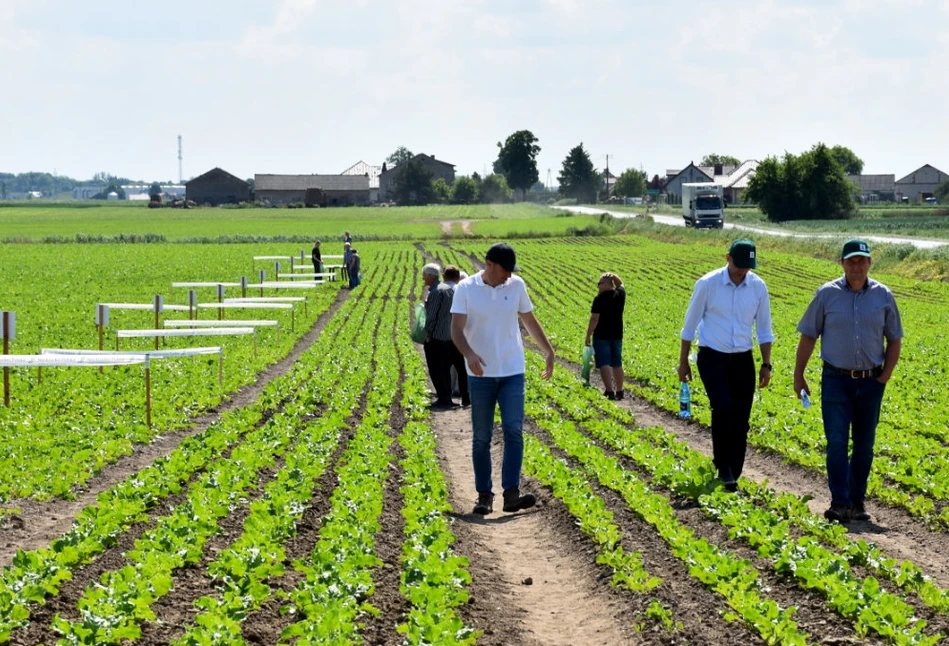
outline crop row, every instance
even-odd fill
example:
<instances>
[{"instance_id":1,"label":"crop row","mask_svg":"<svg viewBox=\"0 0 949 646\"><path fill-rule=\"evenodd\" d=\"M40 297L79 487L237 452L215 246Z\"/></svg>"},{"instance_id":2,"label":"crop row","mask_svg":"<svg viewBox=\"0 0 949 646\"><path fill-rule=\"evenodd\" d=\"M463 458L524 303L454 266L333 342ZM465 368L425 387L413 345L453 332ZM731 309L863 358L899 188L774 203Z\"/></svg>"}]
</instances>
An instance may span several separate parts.
<instances>
[{"instance_id":1,"label":"crop row","mask_svg":"<svg viewBox=\"0 0 949 646\"><path fill-rule=\"evenodd\" d=\"M559 376L554 383L532 382L536 393L527 407L541 426L550 432L559 446L583 465L587 472L607 487L619 492L636 513L652 524L679 557L690 563L704 563L703 568L689 570L716 591L723 593L735 609L767 639L776 638L762 612L753 605L736 607L728 593L736 594L745 603L748 591L760 588L752 565L744 561L744 572L723 569L722 557L734 568L743 561L691 537L691 531L680 527L667 497L653 491L634 473L593 444L568 421L561 421L558 409L572 412L591 436L633 461L654 483L677 493L698 494L711 468L708 459L674 443L662 429L637 429L605 417L595 408L614 408L593 393L594 401L579 395L585 390L571 377ZM935 611L945 612L947 596L908 564L903 568L896 568L872 548L842 550L843 554L838 553L840 534L826 531L831 526L807 513L807 523L800 522L806 515L798 509L797 527L812 530L799 538L791 532L792 522L767 506L759 506L743 495L733 496L718 490L697 495L697 501L704 512L728 528L730 537L747 542L763 558L771 561L776 574L793 578L801 587L817 590L825 597L830 608L854 622L856 634L861 637L873 632L896 644L934 644L944 636L924 633L927 623L919 618L912 607L898 595L886 591L873 576L862 578L853 573L852 565L869 566L919 597ZM782 643L797 643L789 616L776 623L789 633L780 635ZM734 589L733 582L746 582L750 587ZM767 490L761 485L755 486L760 493ZM759 494L758 500L767 499L767 494Z\"/></svg>"}]
</instances>

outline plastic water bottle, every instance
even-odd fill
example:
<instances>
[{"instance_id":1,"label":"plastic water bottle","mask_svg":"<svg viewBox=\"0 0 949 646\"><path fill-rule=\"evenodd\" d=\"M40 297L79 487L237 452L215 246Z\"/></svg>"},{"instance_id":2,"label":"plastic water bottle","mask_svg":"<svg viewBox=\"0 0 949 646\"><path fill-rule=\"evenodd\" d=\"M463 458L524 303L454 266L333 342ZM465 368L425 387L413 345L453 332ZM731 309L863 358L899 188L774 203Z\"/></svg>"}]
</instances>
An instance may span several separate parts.
<instances>
[{"instance_id":1,"label":"plastic water bottle","mask_svg":"<svg viewBox=\"0 0 949 646\"><path fill-rule=\"evenodd\" d=\"M811 401L808 394L806 390L801 389L800 393L800 397L803 408L807 409L811 407Z\"/></svg>"},{"instance_id":2,"label":"plastic water bottle","mask_svg":"<svg viewBox=\"0 0 949 646\"><path fill-rule=\"evenodd\" d=\"M681 384L679 396L680 408L679 416L682 418L687 418L691 417L690 389L687 382L682 382Z\"/></svg>"}]
</instances>

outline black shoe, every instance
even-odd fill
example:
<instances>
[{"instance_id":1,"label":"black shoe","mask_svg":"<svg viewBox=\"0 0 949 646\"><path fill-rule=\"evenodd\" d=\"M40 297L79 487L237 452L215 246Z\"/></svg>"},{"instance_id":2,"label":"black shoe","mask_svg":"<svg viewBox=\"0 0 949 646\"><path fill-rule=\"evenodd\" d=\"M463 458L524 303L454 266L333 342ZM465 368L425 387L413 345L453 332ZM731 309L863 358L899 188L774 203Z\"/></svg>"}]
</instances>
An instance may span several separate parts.
<instances>
[{"instance_id":1,"label":"black shoe","mask_svg":"<svg viewBox=\"0 0 949 646\"><path fill-rule=\"evenodd\" d=\"M618 401L624 399L624 391L622 390L618 390L620 391L615 391L614 395L614 399Z\"/></svg>"},{"instance_id":2,"label":"black shoe","mask_svg":"<svg viewBox=\"0 0 949 646\"><path fill-rule=\"evenodd\" d=\"M494 494L490 492L480 492L478 496L478 500L473 510L473 514L486 515L493 511L493 502Z\"/></svg>"},{"instance_id":3,"label":"black shoe","mask_svg":"<svg viewBox=\"0 0 949 646\"><path fill-rule=\"evenodd\" d=\"M615 398L615 393L612 391L604 391L604 393L605 397L609 400L614 400Z\"/></svg>"},{"instance_id":4,"label":"black shoe","mask_svg":"<svg viewBox=\"0 0 949 646\"><path fill-rule=\"evenodd\" d=\"M450 400L446 402L437 400L429 405L430 410L449 410L453 408L457 408L459 405L454 402Z\"/></svg>"},{"instance_id":5,"label":"black shoe","mask_svg":"<svg viewBox=\"0 0 949 646\"><path fill-rule=\"evenodd\" d=\"M536 497L530 493L521 494L518 488L511 488L504 492L504 499L503 512L514 512L533 507L536 503Z\"/></svg>"},{"instance_id":6,"label":"black shoe","mask_svg":"<svg viewBox=\"0 0 949 646\"><path fill-rule=\"evenodd\" d=\"M866 522L871 520L871 515L866 510L864 502L854 502L851 511L851 520L860 521Z\"/></svg>"},{"instance_id":7,"label":"black shoe","mask_svg":"<svg viewBox=\"0 0 949 646\"><path fill-rule=\"evenodd\" d=\"M462 407L466 408L470 406L471 404L470 398L462 398L461 405Z\"/></svg>"},{"instance_id":8,"label":"black shoe","mask_svg":"<svg viewBox=\"0 0 949 646\"><path fill-rule=\"evenodd\" d=\"M738 491L738 485L737 481L733 480L723 481L723 487L727 492L734 493Z\"/></svg>"},{"instance_id":9,"label":"black shoe","mask_svg":"<svg viewBox=\"0 0 949 646\"><path fill-rule=\"evenodd\" d=\"M851 517L851 507L839 504L832 504L830 508L824 512L824 517L829 520L841 523L846 523L850 521Z\"/></svg>"}]
</instances>

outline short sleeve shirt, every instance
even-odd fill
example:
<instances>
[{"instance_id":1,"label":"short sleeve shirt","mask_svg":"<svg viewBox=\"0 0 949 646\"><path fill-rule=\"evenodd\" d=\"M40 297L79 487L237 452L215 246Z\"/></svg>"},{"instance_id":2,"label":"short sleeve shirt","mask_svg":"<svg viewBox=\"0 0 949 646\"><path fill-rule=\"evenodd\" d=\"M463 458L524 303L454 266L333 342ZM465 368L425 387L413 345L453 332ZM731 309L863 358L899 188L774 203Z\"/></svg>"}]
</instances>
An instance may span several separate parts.
<instances>
[{"instance_id":1,"label":"short sleeve shirt","mask_svg":"<svg viewBox=\"0 0 949 646\"><path fill-rule=\"evenodd\" d=\"M518 323L518 315L532 311L533 307L524 282L519 276L513 275L505 282L495 287L487 286L480 272L462 281L456 288L451 308L451 314L463 314L467 316L464 333L469 345L484 361L483 377L506 377L526 372L523 342ZM468 375L473 373L465 360Z\"/></svg>"},{"instance_id":2,"label":"short sleeve shirt","mask_svg":"<svg viewBox=\"0 0 949 646\"><path fill-rule=\"evenodd\" d=\"M884 338L888 341L902 339L903 333L900 316L893 294L887 286L869 278L864 288L857 291L851 289L844 276L820 286L796 329L800 333L813 338L822 337L820 355L823 360L835 367L847 370L868 370L883 364L885 357Z\"/></svg>"},{"instance_id":3,"label":"short sleeve shirt","mask_svg":"<svg viewBox=\"0 0 949 646\"><path fill-rule=\"evenodd\" d=\"M591 309L591 314L599 314L599 319L593 333L593 338L599 340L621 340L623 336L623 314L625 305L626 293L624 286L620 287L597 294L593 301Z\"/></svg>"}]
</instances>

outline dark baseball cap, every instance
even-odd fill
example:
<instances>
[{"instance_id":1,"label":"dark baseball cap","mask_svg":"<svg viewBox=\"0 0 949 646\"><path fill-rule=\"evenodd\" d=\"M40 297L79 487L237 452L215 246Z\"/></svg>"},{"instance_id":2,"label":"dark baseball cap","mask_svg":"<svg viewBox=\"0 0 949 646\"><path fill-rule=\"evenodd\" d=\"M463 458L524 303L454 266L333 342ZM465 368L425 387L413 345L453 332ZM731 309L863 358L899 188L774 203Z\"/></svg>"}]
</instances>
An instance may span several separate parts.
<instances>
[{"instance_id":1,"label":"dark baseball cap","mask_svg":"<svg viewBox=\"0 0 949 646\"><path fill-rule=\"evenodd\" d=\"M865 241L860 239L851 239L844 243L841 255L841 259L846 259L855 256L860 256L871 257L870 248L869 244Z\"/></svg>"},{"instance_id":2,"label":"dark baseball cap","mask_svg":"<svg viewBox=\"0 0 949 646\"><path fill-rule=\"evenodd\" d=\"M751 240L745 239L740 239L733 242L728 252L735 267L745 269L753 269L757 267L756 254L756 249L754 244Z\"/></svg>"},{"instance_id":3,"label":"dark baseball cap","mask_svg":"<svg viewBox=\"0 0 949 646\"><path fill-rule=\"evenodd\" d=\"M520 271L521 269L516 263L516 255L514 250L509 244L503 243L496 243L490 247L486 254L485 259L497 264L506 270L511 272Z\"/></svg>"}]
</instances>

